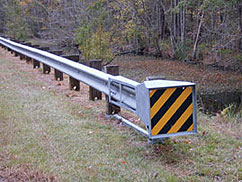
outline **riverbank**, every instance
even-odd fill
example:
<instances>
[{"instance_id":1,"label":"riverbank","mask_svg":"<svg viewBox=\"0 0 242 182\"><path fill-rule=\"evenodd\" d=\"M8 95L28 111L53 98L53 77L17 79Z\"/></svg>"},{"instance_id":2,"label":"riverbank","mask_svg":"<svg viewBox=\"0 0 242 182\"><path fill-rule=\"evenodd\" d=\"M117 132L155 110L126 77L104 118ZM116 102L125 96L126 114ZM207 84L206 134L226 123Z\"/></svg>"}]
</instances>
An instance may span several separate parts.
<instances>
[{"instance_id":1,"label":"riverbank","mask_svg":"<svg viewBox=\"0 0 242 182\"><path fill-rule=\"evenodd\" d=\"M236 72L219 70L197 64L189 64L184 62L158 59L152 57L136 56L123 56L118 58L112 63L120 66L120 74L122 75L140 82L144 81L148 76L160 76L164 77L168 80L173 80L190 81L196 83L197 87L198 97L199 106L210 112L220 112L231 104L235 104L238 108L241 104L242 86L242 74Z\"/></svg>"}]
</instances>

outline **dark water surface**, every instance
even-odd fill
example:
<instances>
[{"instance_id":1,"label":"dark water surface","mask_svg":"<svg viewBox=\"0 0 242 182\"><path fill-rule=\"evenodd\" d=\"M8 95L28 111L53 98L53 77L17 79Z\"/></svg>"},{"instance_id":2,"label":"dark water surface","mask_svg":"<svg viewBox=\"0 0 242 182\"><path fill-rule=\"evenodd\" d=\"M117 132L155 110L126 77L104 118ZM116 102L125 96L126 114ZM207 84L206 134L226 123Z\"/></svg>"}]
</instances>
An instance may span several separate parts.
<instances>
[{"instance_id":1,"label":"dark water surface","mask_svg":"<svg viewBox=\"0 0 242 182\"><path fill-rule=\"evenodd\" d=\"M238 110L241 105L242 96L242 92L240 91L236 91L232 92L224 92L213 94L204 94L198 93L197 96L198 101L198 105L204 113L215 113L220 112L227 107L232 104L233 104Z\"/></svg>"}]
</instances>

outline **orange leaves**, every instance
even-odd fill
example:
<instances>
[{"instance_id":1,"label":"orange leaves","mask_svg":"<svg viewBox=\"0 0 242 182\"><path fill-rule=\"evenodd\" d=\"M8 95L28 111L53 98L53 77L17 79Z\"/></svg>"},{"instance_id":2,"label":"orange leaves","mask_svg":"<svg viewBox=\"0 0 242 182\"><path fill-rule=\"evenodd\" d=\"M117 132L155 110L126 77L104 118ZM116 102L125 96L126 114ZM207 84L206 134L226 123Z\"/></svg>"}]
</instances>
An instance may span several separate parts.
<instances>
[{"instance_id":1,"label":"orange leaves","mask_svg":"<svg viewBox=\"0 0 242 182\"><path fill-rule=\"evenodd\" d=\"M20 6L27 6L27 5L32 3L34 1L32 0L24 0L19 2Z\"/></svg>"}]
</instances>

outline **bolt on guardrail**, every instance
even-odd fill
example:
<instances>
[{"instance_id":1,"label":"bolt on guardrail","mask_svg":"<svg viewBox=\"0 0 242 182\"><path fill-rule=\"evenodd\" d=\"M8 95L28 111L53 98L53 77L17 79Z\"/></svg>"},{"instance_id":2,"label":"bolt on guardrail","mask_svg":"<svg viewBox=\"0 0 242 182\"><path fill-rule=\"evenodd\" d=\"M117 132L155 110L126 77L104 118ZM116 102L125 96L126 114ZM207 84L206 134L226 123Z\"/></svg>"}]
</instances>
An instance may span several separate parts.
<instances>
[{"instance_id":1,"label":"bolt on guardrail","mask_svg":"<svg viewBox=\"0 0 242 182\"><path fill-rule=\"evenodd\" d=\"M95 69L68 59L45 51L28 46L0 37L0 43L2 47L6 48L10 51L15 52L19 55L34 60L33 64L36 62L42 62L44 69L43 73L49 73L51 67L60 72L69 75L70 79L70 88L76 87L78 91L80 81L99 91L105 94L109 102L107 105L110 110L108 110L108 114L121 121L126 125L132 128L148 138L148 140L158 140L169 137L176 136L188 135L197 133L196 91L195 87L195 83L182 81L160 80L152 80L141 83L131 80L122 76L116 76L108 74L112 67L106 67L106 73L102 72L101 70ZM143 128L116 114L120 112L120 107L137 114L144 124L146 128Z\"/></svg>"}]
</instances>

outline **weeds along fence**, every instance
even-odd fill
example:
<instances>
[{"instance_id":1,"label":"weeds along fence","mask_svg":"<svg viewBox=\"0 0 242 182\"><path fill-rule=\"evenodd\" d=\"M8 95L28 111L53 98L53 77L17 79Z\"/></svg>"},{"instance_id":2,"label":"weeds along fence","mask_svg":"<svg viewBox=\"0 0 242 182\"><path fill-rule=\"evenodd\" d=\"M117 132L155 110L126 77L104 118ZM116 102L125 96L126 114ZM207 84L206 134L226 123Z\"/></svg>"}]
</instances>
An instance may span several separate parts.
<instances>
[{"instance_id":1,"label":"weeds along fence","mask_svg":"<svg viewBox=\"0 0 242 182\"><path fill-rule=\"evenodd\" d=\"M118 66L104 66L104 73L102 70L102 63L98 60L92 60L89 64L85 63L82 64L78 62L80 60L79 55L61 56L62 52L58 51L51 51L46 47L40 47L37 45L19 43L18 41L0 37L0 43L1 47L15 55L20 57L20 60L26 60L26 62L32 62L34 68L39 68L41 63L43 66L43 74L49 74L52 67L54 70L55 79L61 81L63 80L63 72L69 76L69 88L75 90L80 90L80 81L90 86L89 96L89 100L102 99L102 92L106 95L107 106L106 114L119 120L124 124L132 128L149 139L147 141L154 143L168 137L194 134L197 133L196 91L194 83L182 81L158 80L144 81L143 83L139 83L130 79L118 75ZM120 115L120 108L126 109L136 114L146 126L144 128L133 123Z\"/></svg>"}]
</instances>

